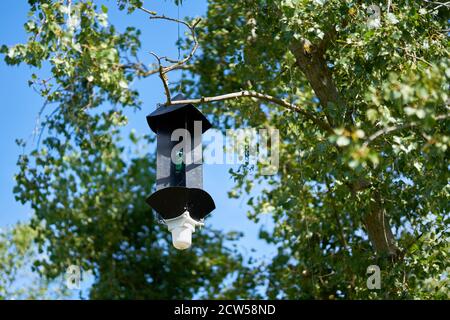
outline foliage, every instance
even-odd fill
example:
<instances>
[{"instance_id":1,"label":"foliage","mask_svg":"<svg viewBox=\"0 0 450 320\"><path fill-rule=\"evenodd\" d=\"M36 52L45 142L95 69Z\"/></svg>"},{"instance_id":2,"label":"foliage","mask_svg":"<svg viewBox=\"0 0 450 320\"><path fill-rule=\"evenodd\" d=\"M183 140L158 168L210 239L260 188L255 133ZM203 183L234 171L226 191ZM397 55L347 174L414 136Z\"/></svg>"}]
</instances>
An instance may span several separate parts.
<instances>
[{"instance_id":1,"label":"foliage","mask_svg":"<svg viewBox=\"0 0 450 320\"><path fill-rule=\"evenodd\" d=\"M31 11L25 27L30 36L27 43L2 48L7 63L14 65L24 63L39 68L49 65L51 76L43 79L33 74L29 83L46 100L39 114L41 119L39 140L30 154L23 153L18 160L19 172L16 176L15 194L18 201L30 204L36 215L29 224L36 234L34 239L41 257L34 261L32 269L50 280L63 276L69 265L79 265L83 271L92 271L95 277L90 298L135 299L187 298L218 295L225 279L241 269L242 259L228 243L238 238L240 234L226 235L214 230L206 229L196 234L196 247L186 252L178 252L172 248L170 236L165 226L160 225L145 202L154 183L154 155L141 151L154 142L149 137L141 138L132 133L128 140L132 147L125 149L120 130L127 122L124 109L139 107L138 93L128 87L136 77L133 67L137 62L136 55L140 46L139 31L131 27L120 33L107 21L107 7L98 8L92 1L30 1ZM19 145L25 146L24 141L18 141Z\"/></svg>"},{"instance_id":2,"label":"foliage","mask_svg":"<svg viewBox=\"0 0 450 320\"><path fill-rule=\"evenodd\" d=\"M301 115L275 105L267 105L256 100L234 100L207 106L204 110L215 115L217 124L225 122L225 127L274 127L280 130L282 141L280 148L280 169L278 175L269 177L243 168L234 174L238 182L232 195L248 192L254 184L268 186L261 194L251 197L249 203L254 208L248 215L257 222L261 214L272 214L275 225L274 231L261 230L261 239L279 246L278 253L265 273L270 282L266 294L272 298L449 298L448 283L449 198L448 163L448 91L450 72L448 45L448 8L417 1L394 1L388 11L387 2L377 2L381 9L381 21L377 28L369 24L368 3L360 1L268 1L256 0L227 2L211 0L199 37L202 52L192 64L192 73L196 80L186 77L183 82L191 95L209 96L242 90L253 90L291 101L332 125L334 134L329 134ZM372 227L366 218L375 211L386 216L396 242L388 244L392 251L374 253L368 238L368 228ZM366 268L372 264L380 265L382 272L382 291L369 292L366 286ZM330 85L322 89L308 72L313 67ZM332 86L336 88L340 98L331 100ZM297 43L302 45L300 55L292 46ZM333 103L324 103L326 97Z\"/></svg>"},{"instance_id":3,"label":"foliage","mask_svg":"<svg viewBox=\"0 0 450 320\"><path fill-rule=\"evenodd\" d=\"M227 236L209 230L203 233L198 247L187 253L177 253L170 249L169 239L150 215L143 201L153 180L153 159L145 153L126 159L118 138L120 126L126 123L124 108L139 106L138 94L129 87L130 82L143 74L138 71L139 30L131 27L121 34L107 21L107 7L97 8L92 1L56 1L32 0L30 18L25 27L30 36L27 43L2 48L6 62L13 65L23 63L37 67L50 64L51 77L44 80L33 74L30 84L47 100L44 106L57 105L42 124L50 131L41 148L20 158L15 192L19 200L31 203L37 215L32 223L41 249L48 252L50 259L36 264L37 270L51 277L61 274L66 266L75 262L95 271L96 281L91 293L92 298L134 298L191 297L197 293L212 297L239 298L437 298L448 299L449 208L448 153L448 82L450 75L448 44L449 7L430 2L402 1L374 3L381 8L380 20L372 24L367 2L353 0L284 0L210 1L205 20L197 27L201 49L181 81L185 92L192 96L210 96L243 90L252 90L290 101L329 125L330 133L299 113L253 99L236 99L202 106L221 128L249 126L278 128L281 134L280 169L276 176L262 176L259 167L253 176L245 166L233 174L238 184L230 195L248 193L255 184L267 186L260 194L251 196L249 217L257 221L262 213L271 213L275 226L274 230L261 230L260 237L278 247L278 254L268 265L249 260L243 268L243 258L224 244ZM369 291L366 286L366 267L377 263L382 269L382 291ZM119 8L133 12L141 1L119 1ZM186 49L193 44L189 37L184 44Z\"/></svg>"},{"instance_id":4,"label":"foliage","mask_svg":"<svg viewBox=\"0 0 450 320\"><path fill-rule=\"evenodd\" d=\"M45 278L41 278L30 272L30 265L38 258L38 254L33 243L36 232L26 224L19 223L12 228L0 230L0 269L2 273L0 280L0 300L5 299L49 299L62 298L66 297L68 293L64 287L59 286Z\"/></svg>"}]
</instances>

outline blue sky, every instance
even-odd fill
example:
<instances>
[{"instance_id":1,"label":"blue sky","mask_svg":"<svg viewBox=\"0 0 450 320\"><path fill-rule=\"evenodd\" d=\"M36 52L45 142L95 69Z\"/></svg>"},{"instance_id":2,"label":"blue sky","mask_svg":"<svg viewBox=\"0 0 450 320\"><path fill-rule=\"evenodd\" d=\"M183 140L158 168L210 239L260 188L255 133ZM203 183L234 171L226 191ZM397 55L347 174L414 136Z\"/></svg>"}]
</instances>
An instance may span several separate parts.
<instances>
[{"instance_id":1,"label":"blue sky","mask_svg":"<svg viewBox=\"0 0 450 320\"><path fill-rule=\"evenodd\" d=\"M32 143L32 133L35 127L36 116L44 101L26 84L33 70L24 65L17 67L7 66L1 59L0 64L0 93L1 97L0 140L1 155L0 160L0 228L11 225L19 221L25 221L33 215L30 208L15 201L12 191L14 184L14 175L17 171L16 164L18 156L22 151L15 143L15 139L20 138ZM269 257L276 253L274 249L258 239L258 232L261 226L268 228L272 226L270 216L263 216L257 225L246 218L247 207L245 199L230 200L226 192L232 188L233 182L228 173L230 166L222 165L204 165L204 187L214 198L217 208L206 223L225 231L235 230L244 232L245 236L239 243L243 253L249 252L253 248L257 257ZM109 21L122 31L128 24L142 29L142 42L143 52L155 51L162 56L166 55L176 58L177 50L175 43L177 39L177 26L169 22L161 21L149 21L146 14L137 11L130 16L116 9L116 1L100 1L110 7ZM2 0L0 4L0 43L9 45L26 41L26 35L23 26L27 17L28 5L26 0ZM132 84L139 90L143 104L142 110L128 113L129 119L125 132L134 128L138 134L146 134L150 132L146 122L145 116L155 109L156 104L164 101L164 93L159 78L155 76ZM206 0L187 0L180 9L180 16L202 16L206 10ZM170 1L153 1L145 5L150 9L169 16L177 17L177 7ZM152 63L151 57L143 55L146 63ZM195 234L192 244L195 245Z\"/></svg>"}]
</instances>

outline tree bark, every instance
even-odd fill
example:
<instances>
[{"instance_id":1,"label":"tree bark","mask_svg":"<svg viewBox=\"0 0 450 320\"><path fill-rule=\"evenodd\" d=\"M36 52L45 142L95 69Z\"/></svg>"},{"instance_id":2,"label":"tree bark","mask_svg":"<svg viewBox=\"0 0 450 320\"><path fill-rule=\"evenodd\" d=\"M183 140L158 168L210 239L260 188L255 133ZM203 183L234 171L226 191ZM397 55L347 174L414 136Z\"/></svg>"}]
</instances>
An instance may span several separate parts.
<instances>
[{"instance_id":1,"label":"tree bark","mask_svg":"<svg viewBox=\"0 0 450 320\"><path fill-rule=\"evenodd\" d=\"M370 206L370 211L363 218L368 234L369 238L376 253L381 256L386 256L395 257L400 253L400 249L397 247L395 238L392 232L386 213L380 193L377 191L372 192L374 199Z\"/></svg>"},{"instance_id":2,"label":"tree bark","mask_svg":"<svg viewBox=\"0 0 450 320\"><path fill-rule=\"evenodd\" d=\"M333 81L331 73L326 63L323 51L321 48L323 46L317 46L306 40L294 42L290 49L296 59L296 64L304 74L313 89L323 108L327 118L331 126L335 125L343 120L343 116L340 116L344 107L336 87Z\"/></svg>"}]
</instances>

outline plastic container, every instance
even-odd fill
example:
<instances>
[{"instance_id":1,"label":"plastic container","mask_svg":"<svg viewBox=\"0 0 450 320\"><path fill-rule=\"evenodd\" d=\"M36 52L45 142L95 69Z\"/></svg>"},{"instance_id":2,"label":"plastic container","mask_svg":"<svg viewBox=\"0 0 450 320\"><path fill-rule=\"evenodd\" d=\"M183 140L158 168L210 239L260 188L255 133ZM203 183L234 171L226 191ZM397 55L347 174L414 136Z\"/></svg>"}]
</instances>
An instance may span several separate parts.
<instances>
[{"instance_id":1,"label":"plastic container","mask_svg":"<svg viewBox=\"0 0 450 320\"><path fill-rule=\"evenodd\" d=\"M187 249L191 246L192 242L192 233L195 232L195 226L203 226L203 223L195 220L191 218L188 211L185 211L183 214L175 218L166 220L165 221L168 227L168 229L172 234L172 242L174 247L179 250L183 250Z\"/></svg>"}]
</instances>

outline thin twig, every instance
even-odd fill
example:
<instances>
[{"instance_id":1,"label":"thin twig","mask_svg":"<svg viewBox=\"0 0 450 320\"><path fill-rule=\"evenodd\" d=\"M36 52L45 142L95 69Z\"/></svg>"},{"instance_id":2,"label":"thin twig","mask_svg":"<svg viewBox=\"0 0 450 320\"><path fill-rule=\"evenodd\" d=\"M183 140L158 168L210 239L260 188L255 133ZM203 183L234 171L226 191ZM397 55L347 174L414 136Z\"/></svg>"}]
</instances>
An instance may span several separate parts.
<instances>
[{"instance_id":1,"label":"thin twig","mask_svg":"<svg viewBox=\"0 0 450 320\"><path fill-rule=\"evenodd\" d=\"M343 249L348 250L348 244L346 240L342 224L341 223L337 207L336 208L335 198L332 194L331 186L328 180L329 179L326 179L327 191L327 195L331 198L330 201L331 206L333 215L336 221L336 223L339 233L337 236L341 243Z\"/></svg>"},{"instance_id":2,"label":"thin twig","mask_svg":"<svg viewBox=\"0 0 450 320\"><path fill-rule=\"evenodd\" d=\"M148 70L146 66L144 64L140 63L129 63L131 64L127 64L121 65L121 68L126 69L132 69L137 71L138 76L145 77L143 78L159 73L159 67L151 70ZM187 70L192 68L192 66L190 65L181 65L177 67L172 70Z\"/></svg>"},{"instance_id":3,"label":"thin twig","mask_svg":"<svg viewBox=\"0 0 450 320\"><path fill-rule=\"evenodd\" d=\"M167 99L166 104L170 104L171 103L171 99L170 90L168 86L168 80L164 72L164 68L161 64L161 58L153 52L150 52L151 55L154 56L158 63L158 66L159 76L162 81Z\"/></svg>"},{"instance_id":4,"label":"thin twig","mask_svg":"<svg viewBox=\"0 0 450 320\"><path fill-rule=\"evenodd\" d=\"M164 16L165 15L159 16L154 12L141 7L138 8L152 16L148 17L153 20L157 19L170 21L185 25L191 32L194 44L190 52L184 59L180 60L174 60L167 57L160 57L151 51L151 54L158 60L158 69L149 71L145 74L153 74L159 72L159 75L163 83L164 88L166 97L166 105L170 105L172 101L170 91L168 84L168 79L166 75L169 72L174 70L179 69L187 63L194 55L199 46L197 38L195 29L201 20L200 18L194 21L192 25L182 20ZM165 67L161 64L161 59L173 64Z\"/></svg>"},{"instance_id":5,"label":"thin twig","mask_svg":"<svg viewBox=\"0 0 450 320\"><path fill-rule=\"evenodd\" d=\"M41 129L40 130L38 140L36 145L36 149L39 150L40 146L41 139L46 127L49 120L57 113L61 106L62 105L58 105L50 114L51 115L48 115L46 120L43 124Z\"/></svg>"},{"instance_id":6,"label":"thin twig","mask_svg":"<svg viewBox=\"0 0 450 320\"><path fill-rule=\"evenodd\" d=\"M173 60L166 57L160 57L152 52L151 54L155 57L158 62L158 68L154 70L148 71L144 75L157 74L158 72L163 84L167 100L165 104L166 106L171 105L190 104L203 103L228 100L239 98L255 98L264 101L271 102L284 107L288 109L302 114L328 133L332 134L334 132L332 127L324 120L320 118L313 113L307 111L294 104L288 102L282 99L265 94L252 91L242 91L211 97L204 97L197 99L182 100L172 101L168 84L167 73L174 70L185 68L186 63L193 57L199 46L195 29L201 20L200 18L196 20L191 24L185 21L179 19L163 16L165 15L159 16L152 11L142 8L138 8L143 11L150 14L150 19L160 19L178 23L184 25L190 30L194 44L189 53L183 60ZM161 59L172 63L171 65L164 67L161 63Z\"/></svg>"},{"instance_id":7,"label":"thin twig","mask_svg":"<svg viewBox=\"0 0 450 320\"><path fill-rule=\"evenodd\" d=\"M402 48L406 55L413 59L414 59L414 63L416 63L416 59L417 60L421 61L431 67L433 67L433 65L429 62L423 58L422 57L418 57L415 53L410 53L408 49L406 48Z\"/></svg>"},{"instance_id":8,"label":"thin twig","mask_svg":"<svg viewBox=\"0 0 450 320\"><path fill-rule=\"evenodd\" d=\"M177 19L164 16L151 16L150 19L160 19L174 22L182 24L186 26L191 32L192 37L194 42L194 44L189 53L184 59L180 60L173 60L166 57L163 59L167 61L173 63L173 64L164 68L164 73L172 71L180 66L185 64L193 57L199 46L197 38L195 29L201 20L201 17L194 21L192 25L182 20Z\"/></svg>"},{"instance_id":9,"label":"thin twig","mask_svg":"<svg viewBox=\"0 0 450 320\"><path fill-rule=\"evenodd\" d=\"M430 10L427 13L438 10L439 9L442 7L450 8L450 1L446 2L442 2L434 1L425 0L423 1L429 4L429 6L434 5L436 5L436 7L434 7Z\"/></svg>"},{"instance_id":10,"label":"thin twig","mask_svg":"<svg viewBox=\"0 0 450 320\"><path fill-rule=\"evenodd\" d=\"M384 128L378 131L373 134L364 142L363 147L366 147L379 137L390 133L396 131L414 127L418 126L422 123L418 122L410 122L412 123L408 123L396 126L392 126ZM450 118L450 114L445 114L447 115L440 115L433 118L437 121L449 118Z\"/></svg>"}]
</instances>

